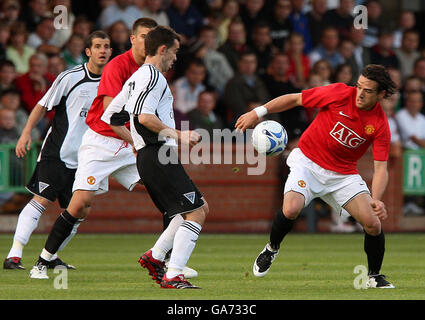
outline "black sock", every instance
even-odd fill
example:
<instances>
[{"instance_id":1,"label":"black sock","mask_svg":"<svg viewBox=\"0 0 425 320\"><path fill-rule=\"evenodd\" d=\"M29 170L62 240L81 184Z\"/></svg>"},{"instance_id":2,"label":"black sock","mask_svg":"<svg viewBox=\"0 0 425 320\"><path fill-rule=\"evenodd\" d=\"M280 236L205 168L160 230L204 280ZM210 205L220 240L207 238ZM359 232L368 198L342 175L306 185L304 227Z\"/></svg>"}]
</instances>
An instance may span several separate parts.
<instances>
[{"instance_id":1,"label":"black sock","mask_svg":"<svg viewBox=\"0 0 425 320\"><path fill-rule=\"evenodd\" d=\"M382 229L380 235L376 236L368 235L370 234L365 233L364 244L364 249L367 255L368 264L368 268L369 274L375 275L379 273L382 265L385 249L385 237Z\"/></svg>"},{"instance_id":2,"label":"black sock","mask_svg":"<svg viewBox=\"0 0 425 320\"><path fill-rule=\"evenodd\" d=\"M289 231L290 232L294 224L294 220L287 219L282 210L279 210L276 214L273 221L272 225L272 229L270 235L270 244L273 249L277 250L280 248L280 244L283 240L283 239Z\"/></svg>"},{"instance_id":3,"label":"black sock","mask_svg":"<svg viewBox=\"0 0 425 320\"><path fill-rule=\"evenodd\" d=\"M72 216L69 212L65 210L57 219L50 232L44 248L51 254L55 254L63 242L70 234L72 230L74 225L78 220L78 219Z\"/></svg>"}]
</instances>

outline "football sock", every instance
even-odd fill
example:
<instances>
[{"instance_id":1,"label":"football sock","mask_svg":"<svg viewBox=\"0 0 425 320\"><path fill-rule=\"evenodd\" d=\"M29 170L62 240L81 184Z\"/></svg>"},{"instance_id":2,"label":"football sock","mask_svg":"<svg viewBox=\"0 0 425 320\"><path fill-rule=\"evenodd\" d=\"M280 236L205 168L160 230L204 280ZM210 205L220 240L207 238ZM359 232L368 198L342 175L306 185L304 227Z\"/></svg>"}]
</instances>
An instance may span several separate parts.
<instances>
[{"instance_id":1,"label":"football sock","mask_svg":"<svg viewBox=\"0 0 425 320\"><path fill-rule=\"evenodd\" d=\"M75 224L78 222L78 218L73 217L66 209L57 219L50 232L44 248L48 252L53 255L57 252L59 248L66 239L71 233Z\"/></svg>"},{"instance_id":2,"label":"football sock","mask_svg":"<svg viewBox=\"0 0 425 320\"><path fill-rule=\"evenodd\" d=\"M12 247L7 257L8 258L13 257L17 257L21 258L24 246L28 243L30 237L33 232L37 227L40 218L45 209L42 205L33 199L24 207L19 216L17 224Z\"/></svg>"},{"instance_id":3,"label":"football sock","mask_svg":"<svg viewBox=\"0 0 425 320\"><path fill-rule=\"evenodd\" d=\"M385 249L385 237L382 229L380 235L376 236L368 235L370 234L365 233L364 244L364 249L367 255L369 275L374 275L379 274L382 265Z\"/></svg>"},{"instance_id":4,"label":"football sock","mask_svg":"<svg viewBox=\"0 0 425 320\"><path fill-rule=\"evenodd\" d=\"M166 277L170 279L182 273L183 269L186 265L194 249L202 227L201 225L193 221L185 220L180 226L176 232L173 244L173 251L172 251Z\"/></svg>"},{"instance_id":5,"label":"football sock","mask_svg":"<svg viewBox=\"0 0 425 320\"><path fill-rule=\"evenodd\" d=\"M174 238L178 229L184 221L183 217L180 214L173 217L168 226L163 232L157 241L152 249L152 257L161 261L164 261L166 255L168 251L172 250Z\"/></svg>"},{"instance_id":6,"label":"football sock","mask_svg":"<svg viewBox=\"0 0 425 320\"><path fill-rule=\"evenodd\" d=\"M287 219L282 210L279 210L276 214L273 221L270 236L270 245L272 249L277 250L280 248L280 245L286 235L286 234L290 232L294 224L295 220Z\"/></svg>"},{"instance_id":7,"label":"football sock","mask_svg":"<svg viewBox=\"0 0 425 320\"><path fill-rule=\"evenodd\" d=\"M66 238L60 246L58 250L58 251L62 251L75 235L77 233L79 225L85 220L83 219L78 219L78 220L74 225L70 235Z\"/></svg>"}]
</instances>

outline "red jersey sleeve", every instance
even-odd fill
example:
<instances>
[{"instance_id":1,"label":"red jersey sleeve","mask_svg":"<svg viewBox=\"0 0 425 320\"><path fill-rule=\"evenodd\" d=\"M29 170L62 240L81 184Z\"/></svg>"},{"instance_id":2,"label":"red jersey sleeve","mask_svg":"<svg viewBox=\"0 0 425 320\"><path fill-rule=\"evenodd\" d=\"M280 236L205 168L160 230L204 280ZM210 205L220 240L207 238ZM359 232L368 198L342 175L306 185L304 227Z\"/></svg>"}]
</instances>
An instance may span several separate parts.
<instances>
[{"instance_id":1,"label":"red jersey sleeve","mask_svg":"<svg viewBox=\"0 0 425 320\"><path fill-rule=\"evenodd\" d=\"M307 108L321 108L325 107L341 98L341 92L349 88L347 85L340 83L332 84L326 86L318 87L310 89L304 90L302 92L302 105Z\"/></svg>"},{"instance_id":2,"label":"red jersey sleeve","mask_svg":"<svg viewBox=\"0 0 425 320\"><path fill-rule=\"evenodd\" d=\"M127 73L124 72L123 66L119 64L119 59L115 58L108 63L103 70L101 79L99 85L98 92L98 96L107 96L114 97L121 91L123 83L127 80Z\"/></svg>"},{"instance_id":3,"label":"red jersey sleeve","mask_svg":"<svg viewBox=\"0 0 425 320\"><path fill-rule=\"evenodd\" d=\"M374 160L379 161L387 161L389 156L389 152L390 146L391 135L388 122L385 116L384 115L384 120L377 133L375 138L373 142L373 156Z\"/></svg>"}]
</instances>

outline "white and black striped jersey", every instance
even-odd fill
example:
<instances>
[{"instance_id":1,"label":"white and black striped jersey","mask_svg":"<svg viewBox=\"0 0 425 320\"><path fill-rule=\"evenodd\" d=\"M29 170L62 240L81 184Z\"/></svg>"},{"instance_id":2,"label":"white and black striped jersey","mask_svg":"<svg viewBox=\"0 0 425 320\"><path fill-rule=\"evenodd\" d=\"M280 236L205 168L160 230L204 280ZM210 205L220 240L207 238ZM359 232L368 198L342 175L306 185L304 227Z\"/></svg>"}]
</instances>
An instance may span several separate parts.
<instances>
[{"instance_id":1,"label":"white and black striped jersey","mask_svg":"<svg viewBox=\"0 0 425 320\"><path fill-rule=\"evenodd\" d=\"M109 124L114 124L114 119L118 114L122 114L123 110L127 112L131 115L130 125L130 129L136 150L138 150L149 144L163 143L170 146L177 146L175 139L162 136L149 130L138 121L138 115L143 114L149 114L156 115L163 124L171 128L175 129L175 124L173 108L173 97L167 81L161 72L154 66L150 64L144 64L126 81L121 91L111 102L106 109L101 119Z\"/></svg>"},{"instance_id":2,"label":"white and black striped jersey","mask_svg":"<svg viewBox=\"0 0 425 320\"><path fill-rule=\"evenodd\" d=\"M78 167L78 150L81 144L82 137L88 127L85 121L89 109L95 97L96 97L100 79L100 75L96 75L90 72L87 68L87 63L60 73L50 88L39 102L40 105L45 107L49 111L55 109L55 114L51 126L44 140L38 161L46 159L56 159L61 161L65 164L67 168L74 169Z\"/></svg>"}]
</instances>

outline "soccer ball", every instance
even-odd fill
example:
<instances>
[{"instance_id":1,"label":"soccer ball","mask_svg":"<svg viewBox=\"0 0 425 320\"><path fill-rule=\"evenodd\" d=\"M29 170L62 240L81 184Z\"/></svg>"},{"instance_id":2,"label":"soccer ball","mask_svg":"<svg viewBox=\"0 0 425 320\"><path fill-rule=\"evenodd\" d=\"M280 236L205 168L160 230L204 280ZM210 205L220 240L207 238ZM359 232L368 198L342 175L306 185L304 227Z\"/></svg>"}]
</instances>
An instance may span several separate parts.
<instances>
[{"instance_id":1,"label":"soccer ball","mask_svg":"<svg viewBox=\"0 0 425 320\"><path fill-rule=\"evenodd\" d=\"M260 123L254 128L252 136L252 143L254 147L260 154L264 154L267 156L274 156L280 154L286 147L288 140L287 134L285 130L282 125L275 121L269 120Z\"/></svg>"}]
</instances>

